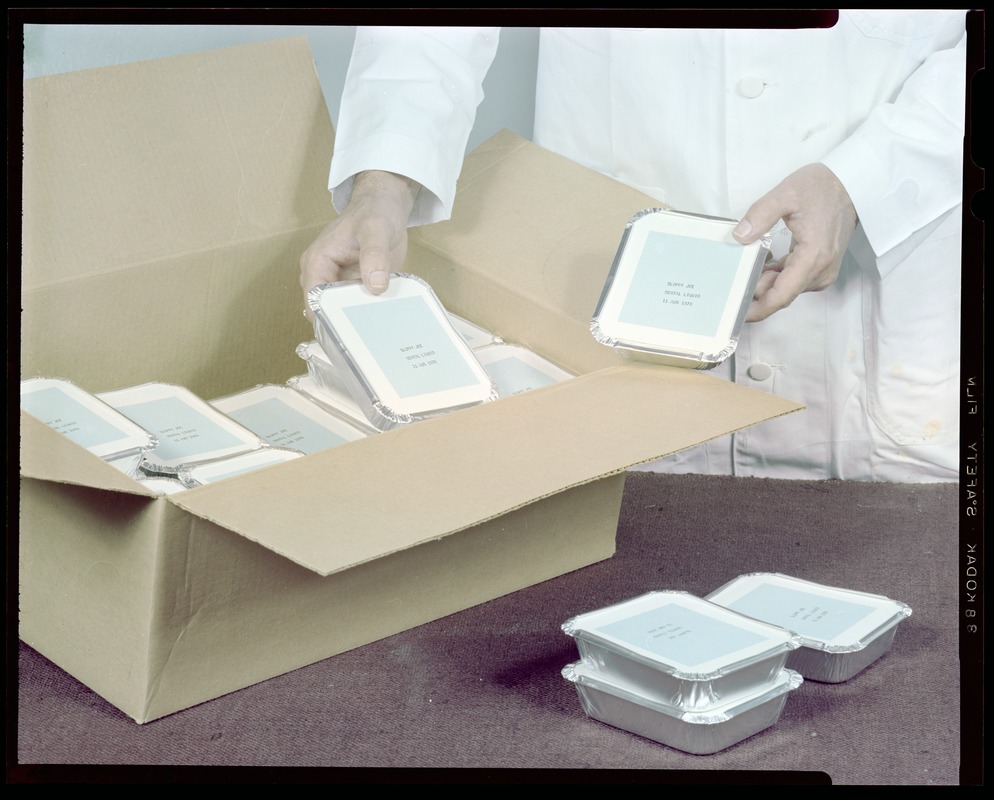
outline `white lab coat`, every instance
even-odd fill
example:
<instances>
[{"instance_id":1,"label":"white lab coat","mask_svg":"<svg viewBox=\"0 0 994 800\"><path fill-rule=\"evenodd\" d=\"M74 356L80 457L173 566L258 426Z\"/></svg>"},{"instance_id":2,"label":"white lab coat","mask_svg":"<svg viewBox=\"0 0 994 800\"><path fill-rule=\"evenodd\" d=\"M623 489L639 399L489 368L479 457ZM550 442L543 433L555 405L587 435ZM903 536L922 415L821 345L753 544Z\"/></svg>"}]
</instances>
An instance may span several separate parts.
<instances>
[{"instance_id":1,"label":"white lab coat","mask_svg":"<svg viewBox=\"0 0 994 800\"><path fill-rule=\"evenodd\" d=\"M677 209L737 218L785 176L807 163L822 161L848 189L860 221L837 282L824 292L808 293L763 322L746 325L735 356L717 369L727 379L806 403L808 408L656 462L651 469L792 478L830 478L910 482L958 479L960 221L965 81L965 12L845 12L831 29L789 30L542 29L540 42L534 132L536 143L634 186ZM337 208L347 205L353 175L364 169L383 169L407 175L426 187L412 214L411 225L448 218L463 153L498 37L497 29L378 29L358 31L342 104L330 182ZM778 235L773 250L785 251L790 238Z\"/></svg>"}]
</instances>

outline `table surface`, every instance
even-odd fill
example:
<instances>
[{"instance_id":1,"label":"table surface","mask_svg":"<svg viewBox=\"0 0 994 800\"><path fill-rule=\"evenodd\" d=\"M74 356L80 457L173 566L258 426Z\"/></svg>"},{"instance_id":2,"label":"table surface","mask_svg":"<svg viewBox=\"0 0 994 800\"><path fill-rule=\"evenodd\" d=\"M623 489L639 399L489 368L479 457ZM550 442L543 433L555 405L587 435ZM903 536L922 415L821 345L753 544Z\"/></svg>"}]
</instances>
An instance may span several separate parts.
<instances>
[{"instance_id":1,"label":"table surface","mask_svg":"<svg viewBox=\"0 0 994 800\"><path fill-rule=\"evenodd\" d=\"M20 643L15 765L8 764L8 782L225 780L325 782L790 783L953 785L961 782L960 763L980 746L977 735L960 727L961 694L957 484L902 485L629 473L619 523L617 553L613 558L141 726L28 647ZM778 572L829 585L881 594L908 604L913 610L883 657L843 684L806 683L791 693L775 725L719 753L695 757L590 719L560 669L578 658L574 641L559 629L567 618L653 590L672 589L704 596L738 575L750 572Z\"/></svg>"}]
</instances>

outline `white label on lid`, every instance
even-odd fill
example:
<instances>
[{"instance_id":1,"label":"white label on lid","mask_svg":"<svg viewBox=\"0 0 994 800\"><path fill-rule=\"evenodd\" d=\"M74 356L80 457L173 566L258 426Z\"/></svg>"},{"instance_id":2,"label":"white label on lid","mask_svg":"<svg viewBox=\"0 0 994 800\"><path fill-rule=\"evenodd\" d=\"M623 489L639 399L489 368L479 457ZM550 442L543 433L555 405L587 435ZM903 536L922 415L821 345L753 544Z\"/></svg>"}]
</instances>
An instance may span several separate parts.
<instances>
[{"instance_id":1,"label":"white label on lid","mask_svg":"<svg viewBox=\"0 0 994 800\"><path fill-rule=\"evenodd\" d=\"M692 610L675 602L600 627L598 632L617 640L626 646L645 650L672 664L692 668L720 660L766 641L766 637L741 627Z\"/></svg>"}]
</instances>

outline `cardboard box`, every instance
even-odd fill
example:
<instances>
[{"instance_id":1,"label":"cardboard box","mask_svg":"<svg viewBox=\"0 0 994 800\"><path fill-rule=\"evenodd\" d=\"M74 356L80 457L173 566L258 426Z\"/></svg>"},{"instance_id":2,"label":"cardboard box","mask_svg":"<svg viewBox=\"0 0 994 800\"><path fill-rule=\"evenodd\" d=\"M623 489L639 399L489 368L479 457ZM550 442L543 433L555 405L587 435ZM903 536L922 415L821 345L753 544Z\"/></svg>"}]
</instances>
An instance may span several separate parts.
<instances>
[{"instance_id":1,"label":"cardboard box","mask_svg":"<svg viewBox=\"0 0 994 800\"><path fill-rule=\"evenodd\" d=\"M611 556L625 468L798 408L797 404L687 370L626 363L586 329L626 219L649 198L503 132L466 159L454 220L413 232L407 269L427 278L448 308L581 374L575 379L373 437L224 482L159 497L39 422L21 414L20 637L141 723ZM295 345L314 336L302 314L297 258L332 214L325 182L334 136L305 39L293 39L26 81L22 375L64 376L94 393L155 380L177 383L209 399L303 373Z\"/></svg>"}]
</instances>

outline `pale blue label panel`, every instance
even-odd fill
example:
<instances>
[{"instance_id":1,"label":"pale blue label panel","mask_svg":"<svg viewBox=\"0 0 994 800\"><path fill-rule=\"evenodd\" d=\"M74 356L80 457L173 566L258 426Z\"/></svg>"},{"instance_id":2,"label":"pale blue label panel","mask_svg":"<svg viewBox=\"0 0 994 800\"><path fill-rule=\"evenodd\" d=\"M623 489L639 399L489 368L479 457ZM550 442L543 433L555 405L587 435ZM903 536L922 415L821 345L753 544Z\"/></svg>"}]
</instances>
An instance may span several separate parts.
<instances>
[{"instance_id":1,"label":"pale blue label panel","mask_svg":"<svg viewBox=\"0 0 994 800\"><path fill-rule=\"evenodd\" d=\"M242 445L244 442L219 426L215 422L177 398L164 398L118 407L122 413L157 436L160 442L155 451L160 459L170 460Z\"/></svg>"},{"instance_id":2,"label":"pale blue label panel","mask_svg":"<svg viewBox=\"0 0 994 800\"><path fill-rule=\"evenodd\" d=\"M298 450L307 454L334 447L346 443L345 439L319 424L309 417L276 398L270 398L251 405L227 412L228 415L267 441L270 445Z\"/></svg>"},{"instance_id":3,"label":"pale blue label panel","mask_svg":"<svg viewBox=\"0 0 994 800\"><path fill-rule=\"evenodd\" d=\"M398 396L403 398L463 388L478 383L476 376L463 359L452 340L420 297L411 297L370 303L344 308L345 314L387 377Z\"/></svg>"},{"instance_id":4,"label":"pale blue label panel","mask_svg":"<svg viewBox=\"0 0 994 800\"><path fill-rule=\"evenodd\" d=\"M616 639L627 646L635 646L655 654L668 662L674 661L691 667L718 659L723 659L745 648L763 641L763 637L737 626L694 611L677 604L669 605L600 627L599 631Z\"/></svg>"},{"instance_id":5,"label":"pale blue label panel","mask_svg":"<svg viewBox=\"0 0 994 800\"><path fill-rule=\"evenodd\" d=\"M793 589L764 584L757 587L733 602L728 606L741 613L788 629L800 635L826 640L831 640L875 611L875 606L833 598Z\"/></svg>"},{"instance_id":6,"label":"pale blue label panel","mask_svg":"<svg viewBox=\"0 0 994 800\"><path fill-rule=\"evenodd\" d=\"M691 335L712 336L716 334L742 254L742 246L732 243L718 242L652 231L647 238L619 317L620 322L674 331Z\"/></svg>"},{"instance_id":7,"label":"pale blue label panel","mask_svg":"<svg viewBox=\"0 0 994 800\"><path fill-rule=\"evenodd\" d=\"M506 396L547 385L556 382L554 378L514 356L490 362L486 366L486 370L498 387L500 394Z\"/></svg>"},{"instance_id":8,"label":"pale blue label panel","mask_svg":"<svg viewBox=\"0 0 994 800\"><path fill-rule=\"evenodd\" d=\"M53 429L65 435L82 447L92 448L118 440L125 436L124 432L57 388L48 388L22 395L20 407Z\"/></svg>"}]
</instances>

